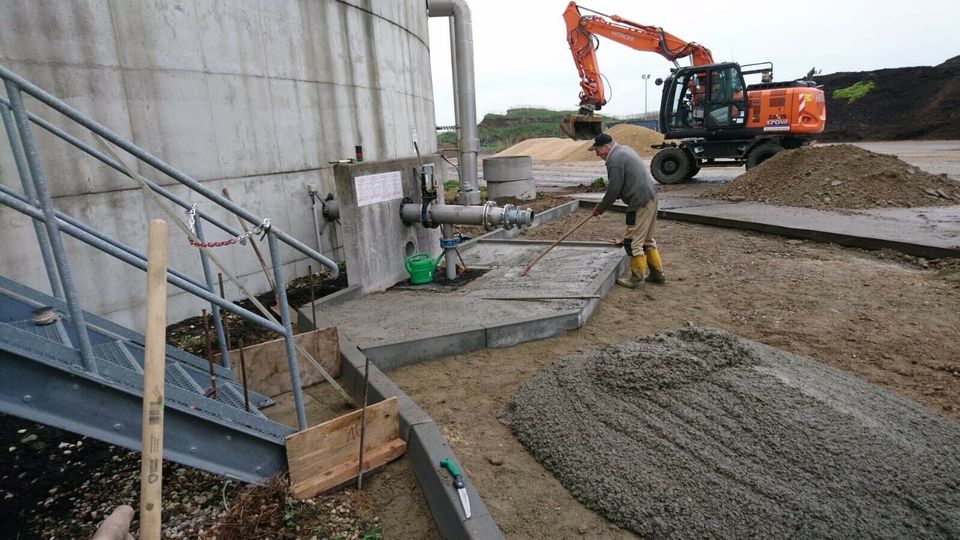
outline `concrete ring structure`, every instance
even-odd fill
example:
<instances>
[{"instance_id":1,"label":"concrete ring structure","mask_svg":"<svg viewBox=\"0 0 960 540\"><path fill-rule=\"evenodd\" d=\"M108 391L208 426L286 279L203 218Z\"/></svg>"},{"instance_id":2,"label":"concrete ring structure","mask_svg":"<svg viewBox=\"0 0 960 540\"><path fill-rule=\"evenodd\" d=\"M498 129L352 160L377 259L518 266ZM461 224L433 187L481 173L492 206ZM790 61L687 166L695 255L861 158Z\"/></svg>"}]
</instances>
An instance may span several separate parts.
<instances>
[{"instance_id":1,"label":"concrete ring structure","mask_svg":"<svg viewBox=\"0 0 960 540\"><path fill-rule=\"evenodd\" d=\"M521 200L528 200L536 198L536 189L532 171L532 158L528 156L503 156L483 159L483 167L484 179L487 183L488 195L489 199L496 199L502 197L511 197Z\"/></svg>"}]
</instances>

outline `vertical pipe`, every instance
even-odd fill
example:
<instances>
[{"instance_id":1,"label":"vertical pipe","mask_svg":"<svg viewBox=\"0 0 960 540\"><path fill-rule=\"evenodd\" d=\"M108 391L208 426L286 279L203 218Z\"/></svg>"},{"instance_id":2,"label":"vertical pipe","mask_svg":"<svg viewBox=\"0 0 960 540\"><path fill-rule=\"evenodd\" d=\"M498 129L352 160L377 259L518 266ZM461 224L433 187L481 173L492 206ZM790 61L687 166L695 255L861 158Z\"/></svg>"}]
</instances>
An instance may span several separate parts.
<instances>
[{"instance_id":1,"label":"vertical pipe","mask_svg":"<svg viewBox=\"0 0 960 540\"><path fill-rule=\"evenodd\" d=\"M428 0L427 4L429 17L452 17L454 30L451 36L453 46L455 86L459 111L457 118L458 132L460 182L461 186L458 202L463 205L476 205L480 203L480 195L478 184L477 158L479 151L479 140L477 134L474 64L471 11L464 0Z\"/></svg>"},{"instance_id":2,"label":"vertical pipe","mask_svg":"<svg viewBox=\"0 0 960 540\"><path fill-rule=\"evenodd\" d=\"M211 302L211 313L213 318L215 331L219 346L223 366L230 370L230 365L229 346L226 340L220 307ZM211 294L216 294L212 273L208 257L203 249L198 249L200 256L202 269L207 287ZM198 216L195 217L195 234L202 243L204 239L202 231L202 219Z\"/></svg>"},{"instance_id":3,"label":"vertical pipe","mask_svg":"<svg viewBox=\"0 0 960 540\"><path fill-rule=\"evenodd\" d=\"M460 128L459 124L460 114L459 91L457 78L456 75L458 71L456 52L456 25L453 18L449 18L449 33L451 57L451 72L453 75L453 92L454 118L455 129L458 141L460 137Z\"/></svg>"},{"instance_id":4,"label":"vertical pipe","mask_svg":"<svg viewBox=\"0 0 960 540\"><path fill-rule=\"evenodd\" d=\"M77 299L56 216L48 186L40 162L37 148L33 139L28 116L23 104L20 89L7 79L5 84L29 168L44 217L47 234L50 241L56 267L59 275L72 324L76 333L84 368L91 373L98 373L82 310Z\"/></svg>"},{"instance_id":5,"label":"vertical pipe","mask_svg":"<svg viewBox=\"0 0 960 540\"><path fill-rule=\"evenodd\" d=\"M307 426L302 393L300 376L296 353L296 347L291 322L278 243L275 234L271 229L267 233L276 289L276 294L278 301L282 325L285 331L285 342L292 387L298 421L299 430L304 430Z\"/></svg>"},{"instance_id":6,"label":"vertical pipe","mask_svg":"<svg viewBox=\"0 0 960 540\"><path fill-rule=\"evenodd\" d=\"M239 350L239 356L243 390L245 411L250 412L248 389L245 365L244 344L241 338L238 344Z\"/></svg>"},{"instance_id":7,"label":"vertical pipe","mask_svg":"<svg viewBox=\"0 0 960 540\"><path fill-rule=\"evenodd\" d=\"M8 107L4 104L0 104L0 113L9 142L23 190L31 205L36 205L36 194L29 175L29 171L24 159L21 147L17 140L17 134ZM51 288L52 296L63 300L64 295L55 266L52 252L49 241L41 221L33 219L32 222L38 242L43 262Z\"/></svg>"}]
</instances>

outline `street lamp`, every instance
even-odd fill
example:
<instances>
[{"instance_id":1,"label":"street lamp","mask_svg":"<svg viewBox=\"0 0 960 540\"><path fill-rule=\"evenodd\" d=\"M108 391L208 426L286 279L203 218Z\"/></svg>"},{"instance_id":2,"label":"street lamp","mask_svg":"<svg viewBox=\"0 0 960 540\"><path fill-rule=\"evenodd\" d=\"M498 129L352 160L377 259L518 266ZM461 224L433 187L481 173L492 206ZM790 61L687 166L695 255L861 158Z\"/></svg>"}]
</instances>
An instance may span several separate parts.
<instances>
[{"instance_id":1,"label":"street lamp","mask_svg":"<svg viewBox=\"0 0 960 540\"><path fill-rule=\"evenodd\" d=\"M645 86L644 95L645 97L644 102L645 106L644 113L644 117L646 117L648 110L647 98L647 94L648 82L651 76L650 74L641 74L641 77L644 82L644 88Z\"/></svg>"}]
</instances>

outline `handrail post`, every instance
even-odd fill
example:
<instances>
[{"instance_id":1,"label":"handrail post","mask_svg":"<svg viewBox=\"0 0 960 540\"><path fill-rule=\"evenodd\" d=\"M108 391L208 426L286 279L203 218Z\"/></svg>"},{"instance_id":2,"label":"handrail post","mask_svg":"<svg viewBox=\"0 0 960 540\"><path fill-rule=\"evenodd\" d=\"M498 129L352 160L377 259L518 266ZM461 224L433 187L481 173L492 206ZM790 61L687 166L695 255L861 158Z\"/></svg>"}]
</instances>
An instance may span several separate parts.
<instances>
[{"instance_id":1,"label":"handrail post","mask_svg":"<svg viewBox=\"0 0 960 540\"><path fill-rule=\"evenodd\" d=\"M216 336L218 341L223 366L230 370L231 367L229 352L229 345L226 340L223 323L219 306L211 301L211 313L213 318ZM207 287L211 294L217 294L214 284L212 273L208 257L203 249L198 249L200 256L202 269ZM195 233L199 241L203 242L204 239L202 231L202 218L196 215L195 222Z\"/></svg>"},{"instance_id":2,"label":"handrail post","mask_svg":"<svg viewBox=\"0 0 960 540\"><path fill-rule=\"evenodd\" d=\"M296 347L292 328L284 278L278 244L276 236L272 230L267 230L269 245L277 296L282 324L286 333L284 337L298 422L299 430L304 430L307 426L302 393L300 376L296 353Z\"/></svg>"},{"instance_id":3,"label":"handrail post","mask_svg":"<svg viewBox=\"0 0 960 540\"><path fill-rule=\"evenodd\" d=\"M18 136L8 106L4 103L0 103L0 114L9 142L23 190L31 205L36 204L36 196L22 150L21 146L18 142ZM59 299L63 299L64 295L56 268L50 243L41 221L33 218L32 222L38 242L42 259L51 288L52 295Z\"/></svg>"},{"instance_id":4,"label":"handrail post","mask_svg":"<svg viewBox=\"0 0 960 540\"><path fill-rule=\"evenodd\" d=\"M76 332L83 365L87 371L96 374L98 370L81 308L77 299L70 271L49 189L40 162L35 142L32 136L29 118L25 109L19 87L9 80L4 82L28 165L44 217L47 235L51 245L56 266L70 314L71 321Z\"/></svg>"}]
</instances>

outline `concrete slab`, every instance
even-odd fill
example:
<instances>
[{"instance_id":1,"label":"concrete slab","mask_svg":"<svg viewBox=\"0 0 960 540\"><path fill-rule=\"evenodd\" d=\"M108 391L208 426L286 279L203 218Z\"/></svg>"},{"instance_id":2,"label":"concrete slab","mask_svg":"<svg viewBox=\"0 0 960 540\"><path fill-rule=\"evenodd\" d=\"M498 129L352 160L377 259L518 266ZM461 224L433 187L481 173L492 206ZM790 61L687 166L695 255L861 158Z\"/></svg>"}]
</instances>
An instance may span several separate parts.
<instances>
[{"instance_id":1,"label":"concrete slab","mask_svg":"<svg viewBox=\"0 0 960 540\"><path fill-rule=\"evenodd\" d=\"M960 206L936 207L890 208L836 212L749 202L736 202L661 194L659 202L659 214L661 218L757 231L869 249L893 249L915 256L931 258L960 257ZM603 194L584 193L570 196L582 201L596 202ZM622 203L613 207L622 211Z\"/></svg>"},{"instance_id":2,"label":"concrete slab","mask_svg":"<svg viewBox=\"0 0 960 540\"><path fill-rule=\"evenodd\" d=\"M607 244L582 242L563 244L554 249L525 276L519 274L532 258L547 246L549 242L480 239L461 251L467 268L489 268L486 274L455 290L391 290L332 306L319 306L323 316L334 322L346 338L357 345L382 369L387 370L414 362L445 355L456 354L483 347L501 347L552 336L583 325L620 269L623 251Z\"/></svg>"}]
</instances>

